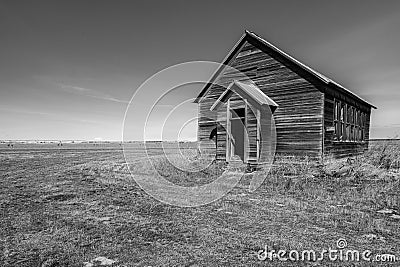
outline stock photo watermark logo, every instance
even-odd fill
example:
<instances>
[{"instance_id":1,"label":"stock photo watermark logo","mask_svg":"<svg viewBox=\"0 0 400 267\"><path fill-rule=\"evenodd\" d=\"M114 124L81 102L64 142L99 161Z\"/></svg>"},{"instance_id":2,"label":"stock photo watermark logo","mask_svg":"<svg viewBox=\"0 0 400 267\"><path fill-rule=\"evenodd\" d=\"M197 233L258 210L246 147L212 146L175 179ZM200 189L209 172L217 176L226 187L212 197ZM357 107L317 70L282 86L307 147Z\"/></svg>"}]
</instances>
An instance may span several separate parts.
<instances>
[{"instance_id":1,"label":"stock photo watermark logo","mask_svg":"<svg viewBox=\"0 0 400 267\"><path fill-rule=\"evenodd\" d=\"M185 186L174 184L162 174L157 166L160 157L164 159L178 170L194 174L204 172L217 160L216 156L219 148L216 142L219 134L224 133L227 140L231 137L227 128L228 117L221 121L221 116L240 116L232 110L227 112L226 103L221 103L222 108L218 110L211 110L209 106L204 103L197 103L199 112L177 125L183 115L188 112L182 108L189 104L196 105L194 97L184 91L177 93L178 89L187 86L198 84L207 85L210 81L210 77L217 70L223 69L223 73L228 73L231 78L228 83L226 79L216 79L211 83L222 92L228 89L229 85L236 81L252 81L242 72L229 66L214 62L200 61L179 64L164 69L147 79L134 93L126 110L123 122L123 132L122 136L124 157L132 177L139 186L149 195L160 201L171 205L183 207L194 207L208 204L221 198L231 191L239 182L245 174L246 164L238 164L236 160L234 169L229 162L222 174L212 178L212 182L205 184L193 186ZM269 117L270 131L263 136L265 142L259 148L263 163L252 175L248 190L252 192L260 187L271 167L275 155L276 141L276 130L271 110L268 108L263 111L264 116ZM171 137L171 132L179 136L187 125L197 123L200 119L215 126L209 134L211 138L198 138L196 147L188 155L188 150L181 149L181 142L173 142L165 137L167 132ZM137 159L138 150L132 144L132 136L139 137L145 150L146 158ZM250 144L250 137L244 121L240 120L241 126L244 130L243 134L244 144ZM246 102L246 111L257 115L257 110ZM146 173L136 171L139 165L143 165ZM154 153L155 146L160 146L161 155ZM206 98L201 101L216 101L217 97ZM208 107L199 115L204 106Z\"/></svg>"},{"instance_id":2,"label":"stock photo watermark logo","mask_svg":"<svg viewBox=\"0 0 400 267\"><path fill-rule=\"evenodd\" d=\"M323 261L339 263L363 262L390 263L400 262L400 257L389 253L374 254L371 250L365 250L349 249L347 241L344 239L338 239L335 247L319 250L294 250L274 249L273 246L266 245L263 250L258 251L257 256L260 261L267 261L271 262L275 261L284 262L321 262Z\"/></svg>"}]
</instances>

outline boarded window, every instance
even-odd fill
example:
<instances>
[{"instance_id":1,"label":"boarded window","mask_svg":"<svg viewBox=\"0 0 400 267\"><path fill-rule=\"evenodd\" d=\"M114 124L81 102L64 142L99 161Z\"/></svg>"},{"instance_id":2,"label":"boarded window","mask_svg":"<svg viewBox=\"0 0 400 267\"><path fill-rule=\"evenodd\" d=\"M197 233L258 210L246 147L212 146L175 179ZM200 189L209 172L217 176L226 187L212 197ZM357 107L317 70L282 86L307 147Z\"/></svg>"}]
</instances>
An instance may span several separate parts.
<instances>
[{"instance_id":1,"label":"boarded window","mask_svg":"<svg viewBox=\"0 0 400 267\"><path fill-rule=\"evenodd\" d=\"M367 115L355 107L341 101L335 99L334 104L334 140L344 142L361 142L365 141L366 119Z\"/></svg>"}]
</instances>

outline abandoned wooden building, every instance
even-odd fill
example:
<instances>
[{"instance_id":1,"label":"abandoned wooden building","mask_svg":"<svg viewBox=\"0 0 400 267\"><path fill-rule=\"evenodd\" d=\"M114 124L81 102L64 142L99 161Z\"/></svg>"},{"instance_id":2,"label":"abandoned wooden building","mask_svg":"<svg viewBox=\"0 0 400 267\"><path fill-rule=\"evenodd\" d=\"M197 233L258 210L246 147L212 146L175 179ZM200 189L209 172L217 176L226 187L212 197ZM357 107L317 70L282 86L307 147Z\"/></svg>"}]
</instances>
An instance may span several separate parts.
<instances>
[{"instance_id":1,"label":"abandoned wooden building","mask_svg":"<svg viewBox=\"0 0 400 267\"><path fill-rule=\"evenodd\" d=\"M371 109L375 107L342 86L290 56L252 32L246 31L194 101L199 104L198 141L207 141L214 138L217 159L229 161L236 155L249 164L260 162L260 152L264 142L263 138L269 138L272 126L276 131L276 154L307 156L321 158L328 154L336 156L349 156L364 152L368 147ZM238 73L232 72L231 68L236 69Z\"/></svg>"}]
</instances>

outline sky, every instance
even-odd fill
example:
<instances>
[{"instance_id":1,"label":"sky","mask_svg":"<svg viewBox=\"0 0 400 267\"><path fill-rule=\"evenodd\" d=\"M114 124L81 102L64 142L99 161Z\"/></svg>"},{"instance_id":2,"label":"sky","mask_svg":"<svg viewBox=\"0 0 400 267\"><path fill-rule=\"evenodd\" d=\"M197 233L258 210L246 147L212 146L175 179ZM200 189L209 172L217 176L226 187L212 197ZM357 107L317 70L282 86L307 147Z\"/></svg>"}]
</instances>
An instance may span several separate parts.
<instances>
[{"instance_id":1,"label":"sky","mask_svg":"<svg viewBox=\"0 0 400 267\"><path fill-rule=\"evenodd\" d=\"M400 136L400 107L399 103L400 90L400 1L337 0L333 1L318 0L290 1L225 1L69 1L0 1L0 139L89 140L121 140L124 119L128 104L134 94L142 84L156 73L176 64L192 61L206 61L221 62L246 29L254 32L304 63L336 81L379 108L372 113L371 138L391 138ZM196 124L193 119L197 114L197 106L189 101L183 105L181 111L176 112L172 120L166 118L174 104L166 99L167 103L160 106L165 107L164 118L154 118L154 123L166 121L167 129L178 128L178 123L186 125L179 133L181 139L196 139ZM181 102L196 97L201 89L201 84L180 87L169 96ZM154 99L149 97L133 107L129 106L130 111L143 118L148 114L141 113L140 105L151 106ZM135 120L130 120L129 124L135 133L131 138L141 139L143 128L134 129ZM209 75L208 70L198 75L203 79ZM173 139L177 132L165 134ZM156 96L149 88L145 93Z\"/></svg>"}]
</instances>

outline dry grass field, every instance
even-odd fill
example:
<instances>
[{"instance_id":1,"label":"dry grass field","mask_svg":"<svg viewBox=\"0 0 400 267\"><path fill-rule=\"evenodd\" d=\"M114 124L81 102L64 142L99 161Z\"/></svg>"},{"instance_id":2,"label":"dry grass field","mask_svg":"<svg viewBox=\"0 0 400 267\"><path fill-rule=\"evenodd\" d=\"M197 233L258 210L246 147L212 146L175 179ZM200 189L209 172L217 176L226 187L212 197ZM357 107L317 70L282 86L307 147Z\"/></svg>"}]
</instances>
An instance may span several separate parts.
<instances>
[{"instance_id":1,"label":"dry grass field","mask_svg":"<svg viewBox=\"0 0 400 267\"><path fill-rule=\"evenodd\" d=\"M205 206L194 208L183 208L166 205L155 200L139 188L129 174L120 144L88 145L67 145L60 147L54 144L22 145L11 148L4 145L0 148L0 266L101 266L92 260L98 257L105 257L113 261L112 266L327 266L386 266L376 263L356 262L350 263L322 261L310 262L261 262L256 254L268 244L275 249L296 250L312 249L318 251L335 247L338 239L345 238L350 249L370 250L375 254L389 253L400 256L400 220L396 214L400 214L400 144L393 142L372 143L370 150L363 155L347 160L326 159L323 165L314 163L310 160L291 157L278 158L262 186L252 193L247 190L248 182L252 174L246 174L238 186L222 199ZM214 175L219 175L228 167L224 164L216 163L200 174L194 174L176 169L160 157L156 165L163 176L183 185L201 184ZM132 148L137 154L137 161L130 166L137 175L151 175L142 145ZM158 156L156 148L151 156Z\"/></svg>"}]
</instances>

